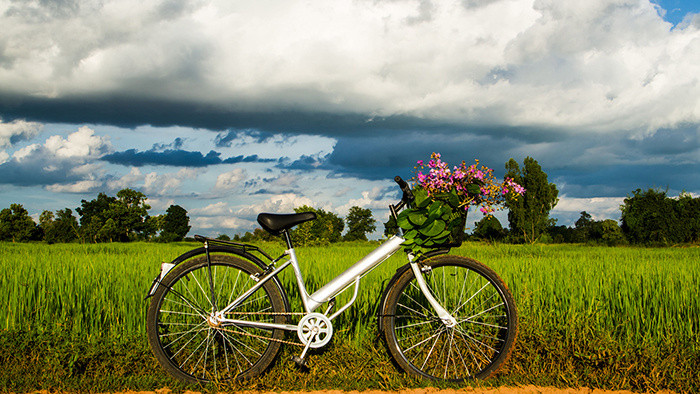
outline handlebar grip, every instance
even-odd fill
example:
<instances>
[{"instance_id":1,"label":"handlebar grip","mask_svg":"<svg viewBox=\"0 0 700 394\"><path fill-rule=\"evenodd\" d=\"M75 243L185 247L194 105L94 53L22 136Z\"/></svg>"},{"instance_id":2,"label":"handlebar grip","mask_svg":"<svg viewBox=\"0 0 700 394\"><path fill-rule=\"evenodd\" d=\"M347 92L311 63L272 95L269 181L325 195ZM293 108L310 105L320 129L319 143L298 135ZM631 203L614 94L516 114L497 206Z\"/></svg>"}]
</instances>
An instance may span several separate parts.
<instances>
[{"instance_id":1,"label":"handlebar grip","mask_svg":"<svg viewBox=\"0 0 700 394\"><path fill-rule=\"evenodd\" d=\"M406 202L412 201L414 198L410 187L407 182L406 182L399 176L395 176L394 180L399 186L403 192L403 196L402 200Z\"/></svg>"}]
</instances>

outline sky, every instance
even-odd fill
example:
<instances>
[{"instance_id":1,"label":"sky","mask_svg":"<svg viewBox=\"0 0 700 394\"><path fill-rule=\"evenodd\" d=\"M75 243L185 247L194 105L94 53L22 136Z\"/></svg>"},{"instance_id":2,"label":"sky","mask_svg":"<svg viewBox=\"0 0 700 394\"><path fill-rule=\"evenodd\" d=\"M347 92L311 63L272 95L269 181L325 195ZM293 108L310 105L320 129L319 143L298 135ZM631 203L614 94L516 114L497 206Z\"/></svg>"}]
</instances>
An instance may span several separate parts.
<instances>
[{"instance_id":1,"label":"sky","mask_svg":"<svg viewBox=\"0 0 700 394\"><path fill-rule=\"evenodd\" d=\"M571 226L584 210L598 220L620 218L620 204L636 189L658 188L675 197L683 191L700 197L700 3L696 0L576 0L340 0L336 1L120 0L0 0L0 209L19 202L37 219L42 210L74 209L102 192L111 195L128 186L147 194L151 215L161 214L173 203L187 209L194 235L241 234L257 227L255 219L259 212L287 213L304 204L345 216L352 205L371 209L378 224L378 238L388 217L388 205L400 197L393 176L411 177L416 162L438 151L450 165L477 159L503 177L507 160L534 157L559 190L559 202L551 214L560 225ZM481 218L480 212L469 215L468 226ZM507 225L504 212L496 215Z\"/></svg>"}]
</instances>

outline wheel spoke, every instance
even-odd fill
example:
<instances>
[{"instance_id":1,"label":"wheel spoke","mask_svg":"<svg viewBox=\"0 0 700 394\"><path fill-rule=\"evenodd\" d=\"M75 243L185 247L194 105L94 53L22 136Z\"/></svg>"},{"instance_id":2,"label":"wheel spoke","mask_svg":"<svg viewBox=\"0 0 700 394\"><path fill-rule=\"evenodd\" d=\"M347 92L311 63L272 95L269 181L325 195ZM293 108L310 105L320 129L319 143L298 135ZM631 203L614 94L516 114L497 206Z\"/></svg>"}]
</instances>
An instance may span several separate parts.
<instances>
[{"instance_id":1,"label":"wheel spoke","mask_svg":"<svg viewBox=\"0 0 700 394\"><path fill-rule=\"evenodd\" d=\"M408 271L393 285L400 287L390 291L384 312L390 324L384 334L390 347L403 356L394 358L407 371L435 379L458 380L474 377L487 377L501 365L510 351L517 328L510 325L514 320L515 307L505 285L491 270L471 260L455 256L440 256L424 261L431 268L424 276L429 289L439 304L455 318L457 325L449 327L440 319L434 317L435 313L416 283L413 272Z\"/></svg>"},{"instance_id":2,"label":"wheel spoke","mask_svg":"<svg viewBox=\"0 0 700 394\"><path fill-rule=\"evenodd\" d=\"M282 332L276 329L264 330L230 324L215 325L216 319L212 309L211 295L206 289L213 287L215 297L222 301L228 299L229 303L243 293L251 284L251 277L261 272L255 265L235 257L213 254L210 267L204 257L187 261L173 270L162 290L156 292L149 310L149 340L159 361L170 368L175 376L192 383L197 382L221 381L238 377L253 377L266 368L272 361L281 347ZM275 313L285 312L283 296L271 281L259 289L255 295L236 307L235 311L240 313L249 321L276 321ZM209 266L213 285L209 285Z\"/></svg>"}]
</instances>

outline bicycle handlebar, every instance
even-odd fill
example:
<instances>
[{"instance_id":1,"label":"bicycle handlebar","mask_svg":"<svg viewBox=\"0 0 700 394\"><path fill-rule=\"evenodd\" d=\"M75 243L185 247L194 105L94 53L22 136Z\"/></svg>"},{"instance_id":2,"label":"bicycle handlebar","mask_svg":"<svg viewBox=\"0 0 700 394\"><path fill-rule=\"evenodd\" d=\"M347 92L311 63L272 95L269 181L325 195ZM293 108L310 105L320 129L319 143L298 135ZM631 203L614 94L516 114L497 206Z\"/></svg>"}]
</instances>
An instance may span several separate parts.
<instances>
[{"instance_id":1,"label":"bicycle handlebar","mask_svg":"<svg viewBox=\"0 0 700 394\"><path fill-rule=\"evenodd\" d=\"M413 194L408 183L403 180L400 176L395 176L394 180L398 184L401 189L403 193L402 200L402 202L407 203L413 200L414 198Z\"/></svg>"}]
</instances>

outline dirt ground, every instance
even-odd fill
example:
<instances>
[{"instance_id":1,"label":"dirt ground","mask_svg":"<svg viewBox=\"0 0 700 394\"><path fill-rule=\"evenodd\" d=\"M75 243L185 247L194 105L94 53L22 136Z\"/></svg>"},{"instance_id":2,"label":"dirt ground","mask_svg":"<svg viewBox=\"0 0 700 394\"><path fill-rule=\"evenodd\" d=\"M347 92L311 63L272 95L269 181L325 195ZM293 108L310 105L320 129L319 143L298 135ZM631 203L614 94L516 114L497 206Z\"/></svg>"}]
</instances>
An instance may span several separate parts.
<instances>
[{"instance_id":1,"label":"dirt ground","mask_svg":"<svg viewBox=\"0 0 700 394\"><path fill-rule=\"evenodd\" d=\"M457 390L451 389L422 388L416 389L408 389L392 392L390 393L405 394L638 394L631 391L615 391L585 388L566 388L540 387L529 385L520 387L474 388L469 387ZM386 394L391 392L378 390L356 391L324 390L322 391L303 392L295 391L267 392L251 391L242 392L241 394ZM170 394L171 390L164 388L153 391L127 391L111 394ZM51 394L47 391L38 391L31 394ZM659 394L675 394L671 391L660 391ZM200 394L202 393L191 391L187 391L183 394Z\"/></svg>"}]
</instances>

